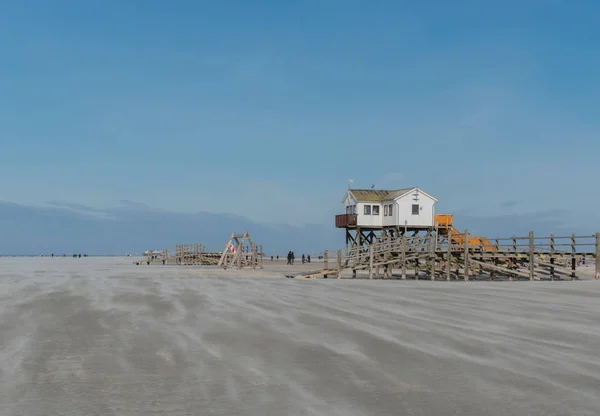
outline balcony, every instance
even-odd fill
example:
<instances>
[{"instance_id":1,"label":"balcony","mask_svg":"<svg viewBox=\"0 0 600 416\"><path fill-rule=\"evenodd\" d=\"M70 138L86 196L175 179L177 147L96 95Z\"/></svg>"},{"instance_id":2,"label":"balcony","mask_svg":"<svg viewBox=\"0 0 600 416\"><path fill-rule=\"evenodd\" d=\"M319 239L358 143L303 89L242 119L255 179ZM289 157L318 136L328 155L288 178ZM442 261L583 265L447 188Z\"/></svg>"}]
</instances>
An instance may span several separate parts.
<instances>
[{"instance_id":1,"label":"balcony","mask_svg":"<svg viewBox=\"0 0 600 416\"><path fill-rule=\"evenodd\" d=\"M336 215L335 220L336 228L342 228L353 227L357 225L357 215L355 214L342 214L340 215Z\"/></svg>"}]
</instances>

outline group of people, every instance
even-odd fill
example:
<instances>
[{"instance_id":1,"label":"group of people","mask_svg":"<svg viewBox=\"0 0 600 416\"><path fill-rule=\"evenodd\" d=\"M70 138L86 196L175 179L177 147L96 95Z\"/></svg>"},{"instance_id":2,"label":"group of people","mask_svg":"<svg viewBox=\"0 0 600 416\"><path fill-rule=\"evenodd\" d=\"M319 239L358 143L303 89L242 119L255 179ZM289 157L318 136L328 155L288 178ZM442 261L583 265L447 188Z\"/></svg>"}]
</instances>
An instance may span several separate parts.
<instances>
[{"instance_id":1,"label":"group of people","mask_svg":"<svg viewBox=\"0 0 600 416\"><path fill-rule=\"evenodd\" d=\"M287 263L288 265L292 265L294 264L295 256L294 252L290 250L287 255ZM302 254L302 263L310 263L311 259L310 255L304 256L306 255ZM271 261L273 261L275 257L271 256ZM276 257L278 261L279 260L279 256L277 255Z\"/></svg>"},{"instance_id":2,"label":"group of people","mask_svg":"<svg viewBox=\"0 0 600 416\"><path fill-rule=\"evenodd\" d=\"M289 265L294 265L295 255L293 251L289 251L287 257L287 264ZM306 256L303 253L302 255L302 263L310 263L310 255Z\"/></svg>"}]
</instances>

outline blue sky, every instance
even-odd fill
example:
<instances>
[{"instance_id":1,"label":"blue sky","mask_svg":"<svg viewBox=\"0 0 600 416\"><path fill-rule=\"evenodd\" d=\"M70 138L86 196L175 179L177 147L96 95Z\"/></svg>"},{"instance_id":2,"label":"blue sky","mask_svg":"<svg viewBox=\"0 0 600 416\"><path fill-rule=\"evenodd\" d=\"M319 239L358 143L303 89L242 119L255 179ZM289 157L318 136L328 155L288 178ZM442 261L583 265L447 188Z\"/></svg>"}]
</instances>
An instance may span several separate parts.
<instances>
[{"instance_id":1,"label":"blue sky","mask_svg":"<svg viewBox=\"0 0 600 416\"><path fill-rule=\"evenodd\" d=\"M477 217L552 213L565 226L600 229L598 178L600 174L599 106L600 102L600 4L596 1L426 1L418 2L339 0L259 1L108 1L100 2L19 0L0 3L0 151L1 200L23 204L62 201L106 209L126 199L169 211L233 213L261 222L332 224L350 177L357 187L399 188L416 185L439 198L438 212L454 212Z\"/></svg>"}]
</instances>

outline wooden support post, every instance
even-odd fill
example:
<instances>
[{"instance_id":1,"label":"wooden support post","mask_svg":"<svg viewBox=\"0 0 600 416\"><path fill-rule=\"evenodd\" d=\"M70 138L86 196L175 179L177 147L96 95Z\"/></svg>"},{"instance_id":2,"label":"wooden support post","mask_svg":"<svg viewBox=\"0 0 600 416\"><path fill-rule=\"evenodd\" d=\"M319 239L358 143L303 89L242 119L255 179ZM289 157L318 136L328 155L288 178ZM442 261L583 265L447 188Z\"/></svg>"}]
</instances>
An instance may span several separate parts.
<instances>
[{"instance_id":1,"label":"wooden support post","mask_svg":"<svg viewBox=\"0 0 600 416\"><path fill-rule=\"evenodd\" d=\"M369 279L372 280L373 278L373 266L374 248L372 244L369 247Z\"/></svg>"},{"instance_id":2,"label":"wooden support post","mask_svg":"<svg viewBox=\"0 0 600 416\"><path fill-rule=\"evenodd\" d=\"M494 265L497 265L498 259L499 245L499 241L498 237L496 237L495 242L493 249L493 259L492 261ZM490 273L490 280L492 280L493 281L495 277L495 271L492 270Z\"/></svg>"},{"instance_id":3,"label":"wooden support post","mask_svg":"<svg viewBox=\"0 0 600 416\"><path fill-rule=\"evenodd\" d=\"M242 267L242 258L244 255L244 248L241 243L238 243L237 248L237 255L238 253L237 261L237 265L238 269L241 269Z\"/></svg>"},{"instance_id":4,"label":"wooden support post","mask_svg":"<svg viewBox=\"0 0 600 416\"><path fill-rule=\"evenodd\" d=\"M529 275L530 281L534 281L535 265L535 251L534 236L534 232L530 230L529 235L529 263L530 261L529 268Z\"/></svg>"},{"instance_id":5,"label":"wooden support post","mask_svg":"<svg viewBox=\"0 0 600 416\"><path fill-rule=\"evenodd\" d=\"M437 233L435 238L435 240L432 234L431 239L432 242L431 247L431 253L430 251L431 259L431 281L435 280L435 273L436 259Z\"/></svg>"},{"instance_id":6,"label":"wooden support post","mask_svg":"<svg viewBox=\"0 0 600 416\"><path fill-rule=\"evenodd\" d=\"M337 276L338 279L341 279L342 269L342 250L338 250L337 255L337 267L338 271Z\"/></svg>"},{"instance_id":7,"label":"wooden support post","mask_svg":"<svg viewBox=\"0 0 600 416\"><path fill-rule=\"evenodd\" d=\"M326 249L324 252L324 268L326 271L329 267L328 266L328 252ZM326 278L329 276L326 274L325 273L324 278Z\"/></svg>"},{"instance_id":8,"label":"wooden support post","mask_svg":"<svg viewBox=\"0 0 600 416\"><path fill-rule=\"evenodd\" d=\"M264 268L263 263L263 245L260 245L260 269L263 269Z\"/></svg>"},{"instance_id":9,"label":"wooden support post","mask_svg":"<svg viewBox=\"0 0 600 416\"><path fill-rule=\"evenodd\" d=\"M550 262L552 265L555 264L555 257L554 259L555 251L555 239L554 234L551 234L550 241ZM554 267L550 267L550 272L551 280L554 281L555 279L555 271Z\"/></svg>"},{"instance_id":10,"label":"wooden support post","mask_svg":"<svg viewBox=\"0 0 600 416\"><path fill-rule=\"evenodd\" d=\"M407 247L406 244L406 235L402 234L401 246L402 254L401 252L402 258L402 280L406 280L407 275L406 277L407 272L406 267L407 267L406 254Z\"/></svg>"},{"instance_id":11,"label":"wooden support post","mask_svg":"<svg viewBox=\"0 0 600 416\"><path fill-rule=\"evenodd\" d=\"M596 233L596 237L595 264L595 277L596 279L600 279L600 233Z\"/></svg>"},{"instance_id":12,"label":"wooden support post","mask_svg":"<svg viewBox=\"0 0 600 416\"><path fill-rule=\"evenodd\" d=\"M450 235L447 236L448 240L447 259L447 275L446 280L449 281L451 280L451 268L452 248L452 244Z\"/></svg>"},{"instance_id":13,"label":"wooden support post","mask_svg":"<svg viewBox=\"0 0 600 416\"><path fill-rule=\"evenodd\" d=\"M252 260L252 269L255 270L256 270L257 258L257 251L256 246L253 242L251 245L252 249L251 262Z\"/></svg>"},{"instance_id":14,"label":"wooden support post","mask_svg":"<svg viewBox=\"0 0 600 416\"><path fill-rule=\"evenodd\" d=\"M468 230L465 230L464 235L465 239L464 244L464 277L465 281L469 281L469 237Z\"/></svg>"},{"instance_id":15,"label":"wooden support post","mask_svg":"<svg viewBox=\"0 0 600 416\"><path fill-rule=\"evenodd\" d=\"M517 249L517 243L516 236L513 235L512 239L512 243L513 253L512 262L516 264L518 256ZM510 275L509 276L509 280L513 281L513 274L512 274Z\"/></svg>"},{"instance_id":16,"label":"wooden support post","mask_svg":"<svg viewBox=\"0 0 600 416\"><path fill-rule=\"evenodd\" d=\"M576 247L575 234L572 234L571 239L571 267L572 271L571 276L571 280L575 280L576 278Z\"/></svg>"}]
</instances>

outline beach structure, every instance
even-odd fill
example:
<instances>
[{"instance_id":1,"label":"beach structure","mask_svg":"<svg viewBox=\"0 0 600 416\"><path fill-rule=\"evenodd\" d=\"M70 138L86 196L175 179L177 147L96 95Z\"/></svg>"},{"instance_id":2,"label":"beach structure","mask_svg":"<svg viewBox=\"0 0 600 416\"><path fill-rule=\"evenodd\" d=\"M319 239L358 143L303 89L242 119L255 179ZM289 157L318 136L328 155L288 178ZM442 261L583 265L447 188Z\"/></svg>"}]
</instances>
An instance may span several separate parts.
<instances>
[{"instance_id":1,"label":"beach structure","mask_svg":"<svg viewBox=\"0 0 600 416\"><path fill-rule=\"evenodd\" d=\"M342 201L346 213L335 216L335 224L337 228L346 228L346 247L363 247L373 244L378 235L382 237L390 236L395 237L411 232L416 233L433 231L435 223L435 206L438 200L428 193L416 187L391 190L359 189L348 189Z\"/></svg>"},{"instance_id":2,"label":"beach structure","mask_svg":"<svg viewBox=\"0 0 600 416\"><path fill-rule=\"evenodd\" d=\"M349 189L342 201L346 213L335 216L335 226L346 230L346 249L323 251L324 269L287 276L321 277L336 276L340 279L344 270L350 270L354 278L358 270L367 270L370 279L378 277L393 277L393 268L399 268L401 279L406 279L409 275L417 279L425 275L432 280L470 279L483 276L491 280L499 279L506 280L574 280L586 277L600 278L600 234L577 236L536 236L532 230L527 236L490 239L486 237L470 235L468 230L460 231L455 228L453 214L435 214L437 199L419 188L414 187L394 190Z\"/></svg>"},{"instance_id":3,"label":"beach structure","mask_svg":"<svg viewBox=\"0 0 600 416\"><path fill-rule=\"evenodd\" d=\"M225 246L220 259L217 265L220 268L236 268L240 269L246 267L251 267L252 269L263 268L263 254L262 245L255 244L247 231L242 234L233 233Z\"/></svg>"},{"instance_id":4,"label":"beach structure","mask_svg":"<svg viewBox=\"0 0 600 416\"><path fill-rule=\"evenodd\" d=\"M188 266L197 265L216 265L221 257L221 253L215 253L205 252L205 245L198 243L194 244L186 244L176 245L174 249L153 250L149 250L143 253L146 257L146 261L136 261L135 264L152 264L156 263L166 265L184 265Z\"/></svg>"}]
</instances>

